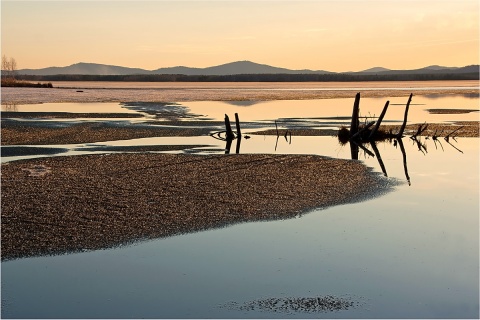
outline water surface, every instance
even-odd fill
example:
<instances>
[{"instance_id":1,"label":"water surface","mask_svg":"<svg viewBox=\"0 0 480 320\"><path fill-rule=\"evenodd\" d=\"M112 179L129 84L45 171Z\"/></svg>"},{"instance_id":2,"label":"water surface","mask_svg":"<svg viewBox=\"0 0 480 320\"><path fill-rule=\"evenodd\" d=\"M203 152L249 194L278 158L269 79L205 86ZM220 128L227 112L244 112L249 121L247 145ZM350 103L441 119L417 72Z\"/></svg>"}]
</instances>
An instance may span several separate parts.
<instances>
[{"instance_id":1,"label":"water surface","mask_svg":"<svg viewBox=\"0 0 480 320\"><path fill-rule=\"evenodd\" d=\"M376 171L401 182L395 191L367 201L312 211L291 220L241 224L219 229L145 242L119 248L59 256L22 259L2 263L2 317L27 318L470 318L479 318L479 138L456 138L448 143L441 137L438 142L423 137L418 141L426 148L420 148L417 142L407 137L403 139L406 162L399 146L387 141L376 145L383 163L361 150L358 158ZM337 120L325 118L351 116L352 99L331 99L316 101L286 101L253 103L191 102L182 104L192 112L216 120L222 120L225 113L239 112L242 121L266 121L268 127L277 119L281 127L292 126L297 118L308 118L305 126L334 127ZM350 148L339 144L336 137L294 137L290 140L283 137L252 135L250 139L242 139L241 153L283 153L316 154L339 158L351 158ZM425 110L431 108L478 109L478 98L459 96L436 97L414 96L409 120L422 123L478 120L478 112L451 115L431 114ZM323 312L263 307L268 299L314 298L331 296L352 301L353 305L345 310ZM209 136L196 137L152 138L94 144L90 145L205 144L210 146L183 151L203 153L224 153L224 143ZM361 113L378 115L386 99L370 99L361 100ZM394 122L403 120L404 107L393 105L385 118ZM69 149L64 154L82 154L81 145L60 146ZM405 104L406 98L391 99L392 104ZM111 107L99 104L98 108Z\"/></svg>"}]
</instances>

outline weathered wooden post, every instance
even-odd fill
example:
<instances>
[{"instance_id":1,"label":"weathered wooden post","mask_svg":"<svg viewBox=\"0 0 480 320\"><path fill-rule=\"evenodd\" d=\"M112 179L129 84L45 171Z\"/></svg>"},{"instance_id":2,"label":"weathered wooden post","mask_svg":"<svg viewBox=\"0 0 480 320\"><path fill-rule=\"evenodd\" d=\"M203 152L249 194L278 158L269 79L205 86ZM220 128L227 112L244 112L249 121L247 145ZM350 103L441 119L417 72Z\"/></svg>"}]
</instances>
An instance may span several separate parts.
<instances>
[{"instance_id":1,"label":"weathered wooden post","mask_svg":"<svg viewBox=\"0 0 480 320\"><path fill-rule=\"evenodd\" d=\"M373 138L379 127L385 115L389 105L389 101L387 101L376 123L374 128L371 132L368 138L370 140Z\"/></svg>"},{"instance_id":2,"label":"weathered wooden post","mask_svg":"<svg viewBox=\"0 0 480 320\"><path fill-rule=\"evenodd\" d=\"M409 106L412 99L413 93L411 93L408 100L406 107L404 116L404 120L399 132L396 137L399 139L401 139L406 126L408 116Z\"/></svg>"},{"instance_id":3,"label":"weathered wooden post","mask_svg":"<svg viewBox=\"0 0 480 320\"><path fill-rule=\"evenodd\" d=\"M351 124L350 129L350 137L351 137L357 133L359 125L359 109L360 97L360 93L359 91L356 95L353 108Z\"/></svg>"},{"instance_id":4,"label":"weathered wooden post","mask_svg":"<svg viewBox=\"0 0 480 320\"><path fill-rule=\"evenodd\" d=\"M237 134L237 138L241 139L241 132L239 118L238 113L235 113L236 127Z\"/></svg>"},{"instance_id":5,"label":"weathered wooden post","mask_svg":"<svg viewBox=\"0 0 480 320\"><path fill-rule=\"evenodd\" d=\"M226 138L227 140L235 138L232 130L231 127L229 118L227 114L225 114L225 120L226 134Z\"/></svg>"}]
</instances>

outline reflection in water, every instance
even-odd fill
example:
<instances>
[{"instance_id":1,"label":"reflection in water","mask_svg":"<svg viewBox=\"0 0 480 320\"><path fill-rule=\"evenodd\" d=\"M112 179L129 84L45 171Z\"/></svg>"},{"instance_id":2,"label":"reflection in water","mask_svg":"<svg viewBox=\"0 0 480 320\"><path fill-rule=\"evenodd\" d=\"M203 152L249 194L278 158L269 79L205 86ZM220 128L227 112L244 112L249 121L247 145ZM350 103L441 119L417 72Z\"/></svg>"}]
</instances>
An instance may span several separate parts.
<instances>
[{"instance_id":1,"label":"reflection in water","mask_svg":"<svg viewBox=\"0 0 480 320\"><path fill-rule=\"evenodd\" d=\"M371 140L373 141L370 141L370 144L378 161L383 173L384 173L385 176L388 177L386 169L382 159L379 151L376 145L375 141Z\"/></svg>"},{"instance_id":2,"label":"reflection in water","mask_svg":"<svg viewBox=\"0 0 480 320\"><path fill-rule=\"evenodd\" d=\"M432 139L436 149L439 150L437 144L440 145L442 151L446 151L445 150L440 139L436 136L422 138L416 136L412 136L408 138L393 138L381 141L382 143L391 144L395 148L399 147L402 157L404 174L409 187L411 184L411 179L408 171L407 158L407 154L403 139L407 139L407 141L411 141L413 146L416 146L417 151L421 152L425 157L428 153L428 141ZM349 140L348 143L350 150L350 158L353 160L359 160L362 158L375 158L384 176L388 177L388 171L378 146L379 141L368 141L368 143L363 143L359 141ZM239 155L242 141L242 136L227 139L223 130L210 135L213 137L226 142L225 150L225 154L229 154L231 151L233 140L236 140L236 148L235 153ZM463 153L453 142L459 142L453 137L448 138L446 137L443 139L458 152ZM288 131L283 137L286 143L290 145L292 144L292 139L291 132ZM281 135L277 135L275 138L275 152L281 145ZM339 142L342 146L347 144L346 142ZM244 136L245 140L250 137ZM363 157L359 156L362 151ZM264 152L257 150L254 152Z\"/></svg>"},{"instance_id":3,"label":"reflection in water","mask_svg":"<svg viewBox=\"0 0 480 320\"><path fill-rule=\"evenodd\" d=\"M292 138L291 132L288 129L285 133L284 137L286 142L289 144L291 144ZM280 136L278 133L278 129L277 132L275 147L274 150L277 151L278 143Z\"/></svg>"},{"instance_id":4,"label":"reflection in water","mask_svg":"<svg viewBox=\"0 0 480 320\"><path fill-rule=\"evenodd\" d=\"M451 143L448 139L445 139L446 142L455 149L461 153L463 153L463 151L458 148ZM456 141L454 137L453 140L454 140Z\"/></svg>"},{"instance_id":5,"label":"reflection in water","mask_svg":"<svg viewBox=\"0 0 480 320\"><path fill-rule=\"evenodd\" d=\"M370 145L373 151L373 153L362 144L358 143L358 144L354 141L350 141L351 157L354 161L359 159L358 155L360 149L370 156L376 158L384 175L387 176L387 171L382 159L381 154L376 145L375 141L370 141ZM409 185L411 185L410 177L408 173L407 162L407 157L405 148L403 142L402 138L397 138L389 141L393 143L394 148L398 145L402 154L405 176ZM423 142L416 136L409 137L413 143L417 145L419 151L425 155L428 153L427 148L426 142L427 138ZM460 149L451 143L449 139L445 138L444 140L456 150L463 153ZM437 141L441 145L444 152L443 146L436 136L433 140L436 146ZM452 139L456 142L458 140Z\"/></svg>"},{"instance_id":6,"label":"reflection in water","mask_svg":"<svg viewBox=\"0 0 480 320\"><path fill-rule=\"evenodd\" d=\"M18 109L17 104L11 103L5 103L7 104L3 104L2 107L3 110L9 112L18 112Z\"/></svg>"},{"instance_id":7,"label":"reflection in water","mask_svg":"<svg viewBox=\"0 0 480 320\"><path fill-rule=\"evenodd\" d=\"M402 139L396 139L394 143L394 145L395 147L397 142L399 146L402 153L403 159L403 163L405 175L408 182L409 186L411 185L410 178L408 173L407 162L406 152L404 147Z\"/></svg>"},{"instance_id":8,"label":"reflection in water","mask_svg":"<svg viewBox=\"0 0 480 320\"><path fill-rule=\"evenodd\" d=\"M263 102L264 101L246 100L241 100L239 101L224 101L224 103L235 106L244 107L249 107Z\"/></svg>"},{"instance_id":9,"label":"reflection in water","mask_svg":"<svg viewBox=\"0 0 480 320\"><path fill-rule=\"evenodd\" d=\"M426 144L421 142L421 139L417 139L417 137L413 136L409 138L416 143L417 147L418 147L418 151L422 152L425 156L427 152L428 153Z\"/></svg>"}]
</instances>

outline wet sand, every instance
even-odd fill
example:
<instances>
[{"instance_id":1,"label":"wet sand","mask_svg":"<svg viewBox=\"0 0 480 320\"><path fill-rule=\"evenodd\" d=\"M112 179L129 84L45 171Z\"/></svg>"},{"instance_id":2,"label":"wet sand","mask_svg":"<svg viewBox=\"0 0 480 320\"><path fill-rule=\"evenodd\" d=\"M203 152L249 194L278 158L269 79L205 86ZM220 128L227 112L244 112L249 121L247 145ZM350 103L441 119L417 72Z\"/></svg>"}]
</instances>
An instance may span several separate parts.
<instances>
[{"instance_id":1,"label":"wet sand","mask_svg":"<svg viewBox=\"0 0 480 320\"><path fill-rule=\"evenodd\" d=\"M206 156L163 154L112 154L46 158L11 162L2 165L2 187L1 220L2 260L34 256L108 248L138 240L152 239L216 228L243 222L291 218L308 210L361 200L389 190L392 186L392 182L373 172L358 161L331 159L317 156L277 155L224 155Z\"/></svg>"}]
</instances>

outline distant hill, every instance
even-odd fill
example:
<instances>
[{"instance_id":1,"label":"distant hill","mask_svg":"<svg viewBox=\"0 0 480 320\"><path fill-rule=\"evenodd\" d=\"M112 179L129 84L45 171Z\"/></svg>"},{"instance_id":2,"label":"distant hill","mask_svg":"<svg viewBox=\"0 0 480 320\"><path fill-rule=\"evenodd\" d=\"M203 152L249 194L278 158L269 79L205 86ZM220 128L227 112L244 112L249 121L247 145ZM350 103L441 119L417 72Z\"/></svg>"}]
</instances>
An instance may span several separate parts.
<instances>
[{"instance_id":1,"label":"distant hill","mask_svg":"<svg viewBox=\"0 0 480 320\"><path fill-rule=\"evenodd\" d=\"M375 73L389 71L391 70L386 68L380 67L374 67L366 70L364 70L359 73ZM354 72L348 72L351 73L356 73Z\"/></svg>"},{"instance_id":2,"label":"distant hill","mask_svg":"<svg viewBox=\"0 0 480 320\"><path fill-rule=\"evenodd\" d=\"M69 66L63 67L49 67L41 69L21 69L17 71L18 74L35 75L46 75L69 74L102 75L119 75L142 74L148 74L152 72L147 70L136 68L132 68L117 66L100 64L92 63L85 63L81 62Z\"/></svg>"},{"instance_id":3,"label":"distant hill","mask_svg":"<svg viewBox=\"0 0 480 320\"><path fill-rule=\"evenodd\" d=\"M474 73L479 73L480 69L480 65L473 65L462 67L446 67L435 65L430 66L418 69L406 70L393 70L380 67L376 67L359 72L352 72L349 74L368 74L391 75L404 75L427 74L444 74L446 73L451 74Z\"/></svg>"},{"instance_id":4,"label":"distant hill","mask_svg":"<svg viewBox=\"0 0 480 320\"><path fill-rule=\"evenodd\" d=\"M393 70L381 67L375 67L357 72L347 72L339 73L322 70L295 70L260 64L249 61L238 61L205 68L195 68L180 66L150 70L92 63L78 63L64 67L51 67L40 69L22 69L17 71L19 78L37 80L83 80L87 81L103 79L101 81L369 81L408 80L434 80L479 79L479 65L473 65L462 67L446 67L434 65L412 70Z\"/></svg>"},{"instance_id":5,"label":"distant hill","mask_svg":"<svg viewBox=\"0 0 480 320\"><path fill-rule=\"evenodd\" d=\"M238 61L230 63L204 68L190 68L186 67L160 68L151 72L155 74L173 74L196 75L223 75L246 74L327 74L332 72L321 70L294 70L270 66L268 65L255 63L250 61Z\"/></svg>"},{"instance_id":6,"label":"distant hill","mask_svg":"<svg viewBox=\"0 0 480 320\"><path fill-rule=\"evenodd\" d=\"M245 74L327 74L332 72L321 70L293 70L284 68L280 68L248 61L239 61L205 68L194 68L183 66L161 68L154 70L148 70L136 68L130 68L118 66L106 65L91 63L78 63L64 67L51 67L40 69L24 69L18 70L18 74L31 75L47 75L68 74L97 75L123 75L146 74L171 74L194 75L222 75Z\"/></svg>"}]
</instances>

